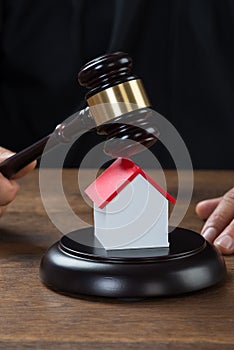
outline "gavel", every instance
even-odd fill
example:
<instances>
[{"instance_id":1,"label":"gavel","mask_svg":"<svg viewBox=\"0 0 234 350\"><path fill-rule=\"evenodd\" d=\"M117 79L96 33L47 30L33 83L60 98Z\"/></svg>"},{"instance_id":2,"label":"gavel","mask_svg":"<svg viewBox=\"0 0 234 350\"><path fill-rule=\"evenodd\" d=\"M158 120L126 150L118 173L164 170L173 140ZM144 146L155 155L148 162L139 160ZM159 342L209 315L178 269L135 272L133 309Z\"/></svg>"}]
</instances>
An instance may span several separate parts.
<instances>
[{"instance_id":1,"label":"gavel","mask_svg":"<svg viewBox=\"0 0 234 350\"><path fill-rule=\"evenodd\" d=\"M83 133L92 129L96 130L97 134L105 135L106 139L104 147L104 152L114 157L128 157L140 151L145 147L150 148L157 140L159 132L155 124L155 119L152 114L149 101L141 80L136 76L132 74L132 59L127 53L121 52L113 52L99 57L89 62L82 67L78 75L79 84L90 90L86 95L87 107L75 113L69 118L57 126L53 132L35 143L0 163L0 172L6 177L10 179L20 170L33 161L41 157L48 141L50 140L48 152L60 144L70 142L76 137Z\"/></svg>"}]
</instances>

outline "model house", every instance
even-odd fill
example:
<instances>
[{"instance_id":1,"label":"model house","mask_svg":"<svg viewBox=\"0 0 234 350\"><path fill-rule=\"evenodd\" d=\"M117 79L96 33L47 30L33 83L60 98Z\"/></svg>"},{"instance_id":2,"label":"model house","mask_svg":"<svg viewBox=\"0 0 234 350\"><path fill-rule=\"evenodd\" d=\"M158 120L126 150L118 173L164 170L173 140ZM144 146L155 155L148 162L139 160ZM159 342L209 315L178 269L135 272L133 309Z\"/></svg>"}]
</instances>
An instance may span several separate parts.
<instances>
[{"instance_id":1,"label":"model house","mask_svg":"<svg viewBox=\"0 0 234 350\"><path fill-rule=\"evenodd\" d=\"M85 192L93 202L94 208L94 234L106 250L125 249L156 248L168 247L168 201L175 204L175 199L163 189L137 165L129 159L120 158L115 161L87 188Z\"/></svg>"}]
</instances>

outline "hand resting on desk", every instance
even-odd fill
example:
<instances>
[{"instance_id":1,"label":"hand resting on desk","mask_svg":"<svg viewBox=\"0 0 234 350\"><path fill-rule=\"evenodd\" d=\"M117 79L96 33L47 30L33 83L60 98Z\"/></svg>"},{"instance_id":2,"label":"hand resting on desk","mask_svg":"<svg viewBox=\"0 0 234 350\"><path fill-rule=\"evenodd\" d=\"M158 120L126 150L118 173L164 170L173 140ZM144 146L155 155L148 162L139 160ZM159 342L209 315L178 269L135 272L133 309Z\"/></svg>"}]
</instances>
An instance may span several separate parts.
<instances>
[{"instance_id":1,"label":"hand resting on desk","mask_svg":"<svg viewBox=\"0 0 234 350\"><path fill-rule=\"evenodd\" d=\"M201 232L201 233L209 242L214 244L223 254L234 254L234 187L225 193L223 197L215 198L202 201L198 203L196 207L196 211L199 216L206 221Z\"/></svg>"}]
</instances>

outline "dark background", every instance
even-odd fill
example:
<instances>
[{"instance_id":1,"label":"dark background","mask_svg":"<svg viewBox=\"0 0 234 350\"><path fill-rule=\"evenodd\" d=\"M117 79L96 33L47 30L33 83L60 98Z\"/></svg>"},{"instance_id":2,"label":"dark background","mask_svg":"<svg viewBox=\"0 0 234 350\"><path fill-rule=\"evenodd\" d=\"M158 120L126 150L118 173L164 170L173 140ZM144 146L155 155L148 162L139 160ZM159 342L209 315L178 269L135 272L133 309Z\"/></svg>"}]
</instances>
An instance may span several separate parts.
<instances>
[{"instance_id":1,"label":"dark background","mask_svg":"<svg viewBox=\"0 0 234 350\"><path fill-rule=\"evenodd\" d=\"M0 145L15 151L18 151L51 132L55 126L75 111L85 106L85 90L78 85L77 75L81 66L88 61L105 53L118 50L128 52L133 59L135 74L142 78L154 109L168 119L177 129L183 138L188 148L195 168L233 168L234 96L234 1L230 0L141 0L42 0L38 1L24 0L2 0L1 4L0 105ZM93 133L89 135L84 135L72 149L66 161L66 166L77 166L87 150L102 139ZM160 145L156 145L153 150L164 167L171 167L171 162Z\"/></svg>"}]
</instances>

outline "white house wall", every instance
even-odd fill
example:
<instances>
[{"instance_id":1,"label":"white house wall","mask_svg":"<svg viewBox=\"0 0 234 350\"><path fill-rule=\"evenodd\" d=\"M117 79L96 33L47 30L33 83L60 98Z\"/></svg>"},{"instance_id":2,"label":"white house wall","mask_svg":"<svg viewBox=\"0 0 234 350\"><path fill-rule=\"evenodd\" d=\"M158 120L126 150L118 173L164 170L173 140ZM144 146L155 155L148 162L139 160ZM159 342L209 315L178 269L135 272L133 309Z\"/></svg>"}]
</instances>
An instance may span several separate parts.
<instances>
[{"instance_id":1,"label":"white house wall","mask_svg":"<svg viewBox=\"0 0 234 350\"><path fill-rule=\"evenodd\" d=\"M161 247L168 247L168 201L164 196L141 175L137 175L111 202L107 204L105 208L101 209L94 205L94 211L95 235L106 249L119 249Z\"/></svg>"}]
</instances>

